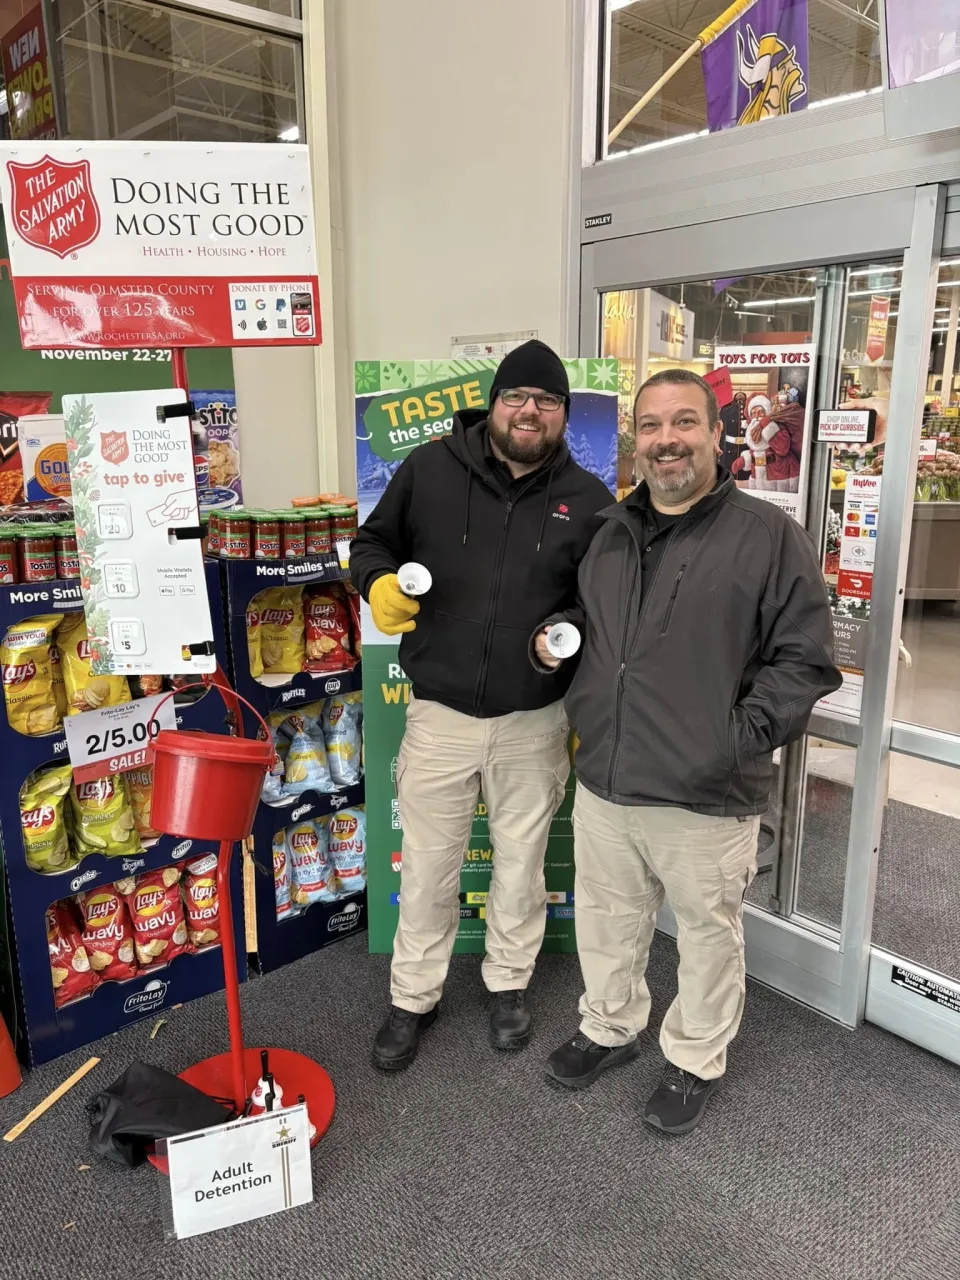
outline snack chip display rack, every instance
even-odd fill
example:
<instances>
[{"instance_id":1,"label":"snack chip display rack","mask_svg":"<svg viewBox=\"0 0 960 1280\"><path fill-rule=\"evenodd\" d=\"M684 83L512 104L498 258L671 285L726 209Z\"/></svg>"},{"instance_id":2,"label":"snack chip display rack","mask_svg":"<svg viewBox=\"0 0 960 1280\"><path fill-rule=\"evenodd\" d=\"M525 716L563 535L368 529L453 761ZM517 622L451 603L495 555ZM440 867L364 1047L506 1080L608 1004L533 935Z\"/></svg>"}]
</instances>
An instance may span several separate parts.
<instances>
[{"instance_id":1,"label":"snack chip display rack","mask_svg":"<svg viewBox=\"0 0 960 1280\"><path fill-rule=\"evenodd\" d=\"M21 791L25 778L40 767L67 763L66 741L62 729L40 736L26 736L11 725L5 703L0 712L0 749L8 767L0 784L0 831L18 977L16 1038L21 1055L34 1067L133 1023L223 987L223 967L219 944L199 948L195 954L179 954L168 963L154 962L122 981L102 981L84 997L59 1005L54 992L46 924L51 905L165 868L182 868L217 850L217 841L161 836L122 856L87 851L80 861L59 872L42 874L28 865L21 816ZM40 584L0 586L0 638L13 626L40 615L60 614L83 609L77 580L56 580ZM227 733L223 704L210 689L195 701L176 705L177 725L182 730L223 735ZM217 565L208 562L205 570L218 659L222 667L228 661ZM241 941L235 953L240 979L246 976L246 954L243 944L241 875L239 865L231 871L234 931Z\"/></svg>"},{"instance_id":2,"label":"snack chip display rack","mask_svg":"<svg viewBox=\"0 0 960 1280\"><path fill-rule=\"evenodd\" d=\"M330 792L306 790L289 803L273 805L263 801L258 805L253 827L254 889L257 946L252 960L259 973L269 972L366 928L366 891L345 895L333 901L316 901L299 915L278 921L274 883L272 846L275 835L293 823L321 819L364 803L364 777L353 785ZM362 692L362 669L359 660L352 669L315 675L308 672L294 673L272 684L252 677L248 655L247 616L251 600L270 587L342 582L349 576L335 556L286 562L222 561L234 687L265 719L277 711L292 711L334 696ZM256 733L256 721L246 716L247 732Z\"/></svg>"}]
</instances>

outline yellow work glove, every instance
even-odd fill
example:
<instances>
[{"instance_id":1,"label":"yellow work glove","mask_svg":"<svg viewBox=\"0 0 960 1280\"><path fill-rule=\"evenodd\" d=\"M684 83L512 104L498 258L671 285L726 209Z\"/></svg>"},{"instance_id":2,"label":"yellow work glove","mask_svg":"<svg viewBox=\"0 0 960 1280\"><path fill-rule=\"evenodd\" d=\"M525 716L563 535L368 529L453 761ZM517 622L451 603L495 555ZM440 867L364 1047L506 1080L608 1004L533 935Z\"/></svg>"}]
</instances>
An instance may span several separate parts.
<instances>
[{"instance_id":1,"label":"yellow work glove","mask_svg":"<svg viewBox=\"0 0 960 1280\"><path fill-rule=\"evenodd\" d=\"M402 634L415 630L416 624L413 619L420 609L419 602L405 595L400 586L397 574L389 573L378 578L371 586L369 592L369 603L374 622L380 631L388 635Z\"/></svg>"}]
</instances>

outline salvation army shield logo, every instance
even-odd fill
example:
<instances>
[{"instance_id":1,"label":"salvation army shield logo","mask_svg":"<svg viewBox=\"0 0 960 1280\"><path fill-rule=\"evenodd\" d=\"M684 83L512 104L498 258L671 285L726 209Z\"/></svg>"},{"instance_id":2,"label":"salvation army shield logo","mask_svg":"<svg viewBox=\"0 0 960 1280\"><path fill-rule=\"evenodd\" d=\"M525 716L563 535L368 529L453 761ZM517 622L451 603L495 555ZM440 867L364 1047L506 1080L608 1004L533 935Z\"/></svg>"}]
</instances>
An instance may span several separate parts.
<instances>
[{"instance_id":1,"label":"salvation army shield logo","mask_svg":"<svg viewBox=\"0 0 960 1280\"><path fill-rule=\"evenodd\" d=\"M101 453L105 461L117 465L127 460L129 456L129 450L127 432L109 431L101 434Z\"/></svg>"},{"instance_id":2,"label":"salvation army shield logo","mask_svg":"<svg viewBox=\"0 0 960 1280\"><path fill-rule=\"evenodd\" d=\"M62 259L92 243L99 234L101 223L100 211L92 190L89 160L66 163L47 156L35 163L25 164L9 161L7 167L11 188L11 209L14 228L21 238L32 246L49 252Z\"/></svg>"}]
</instances>

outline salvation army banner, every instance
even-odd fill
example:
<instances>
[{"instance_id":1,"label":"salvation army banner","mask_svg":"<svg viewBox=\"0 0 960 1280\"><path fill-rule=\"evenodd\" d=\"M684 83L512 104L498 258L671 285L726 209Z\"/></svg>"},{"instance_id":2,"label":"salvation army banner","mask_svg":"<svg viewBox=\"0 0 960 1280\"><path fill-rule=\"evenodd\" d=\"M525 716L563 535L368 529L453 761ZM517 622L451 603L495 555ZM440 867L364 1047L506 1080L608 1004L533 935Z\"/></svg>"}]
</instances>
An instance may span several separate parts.
<instances>
[{"instance_id":1,"label":"salvation army banner","mask_svg":"<svg viewBox=\"0 0 960 1280\"><path fill-rule=\"evenodd\" d=\"M0 143L0 183L23 347L178 347L317 344L321 339L310 171L306 146L193 143L39 142Z\"/></svg>"},{"instance_id":2,"label":"salvation army banner","mask_svg":"<svg viewBox=\"0 0 960 1280\"><path fill-rule=\"evenodd\" d=\"M461 409L484 409L498 360L361 361L355 364L358 509L360 523L370 514L397 468L412 449L452 431L453 415ZM402 885L402 829L394 784L397 760L411 686L399 663L397 639L379 633L364 602L362 617L367 836L369 947L374 954L391 952ZM572 402L566 439L574 459L616 490L617 362L611 358L564 361L571 384ZM548 910L545 950L575 951L573 888L572 781L565 800L554 820L546 854ZM482 953L485 947L485 906L494 852L484 802L481 795L461 873L460 924L455 951Z\"/></svg>"},{"instance_id":3,"label":"salvation army banner","mask_svg":"<svg viewBox=\"0 0 960 1280\"><path fill-rule=\"evenodd\" d=\"M807 0L755 0L739 19L703 50L701 56L707 105L708 128L711 132L789 114L807 106L808 67Z\"/></svg>"}]
</instances>

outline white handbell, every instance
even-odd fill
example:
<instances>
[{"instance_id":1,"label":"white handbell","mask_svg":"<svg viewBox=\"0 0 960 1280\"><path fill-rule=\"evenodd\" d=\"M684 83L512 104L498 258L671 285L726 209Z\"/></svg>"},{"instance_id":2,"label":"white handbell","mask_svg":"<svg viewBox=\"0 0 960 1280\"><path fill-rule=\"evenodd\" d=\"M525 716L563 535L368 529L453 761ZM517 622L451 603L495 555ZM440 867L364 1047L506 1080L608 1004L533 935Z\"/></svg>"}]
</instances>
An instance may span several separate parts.
<instances>
[{"instance_id":1,"label":"white handbell","mask_svg":"<svg viewBox=\"0 0 960 1280\"><path fill-rule=\"evenodd\" d=\"M407 597L417 597L425 594L432 588L432 576L426 567L416 562L407 562L400 566L397 575L401 589Z\"/></svg>"},{"instance_id":2,"label":"white handbell","mask_svg":"<svg viewBox=\"0 0 960 1280\"><path fill-rule=\"evenodd\" d=\"M579 650L581 643L581 636L577 627L569 623L559 623L549 626L546 637L546 646L550 654L557 659L566 659L575 655Z\"/></svg>"}]
</instances>

